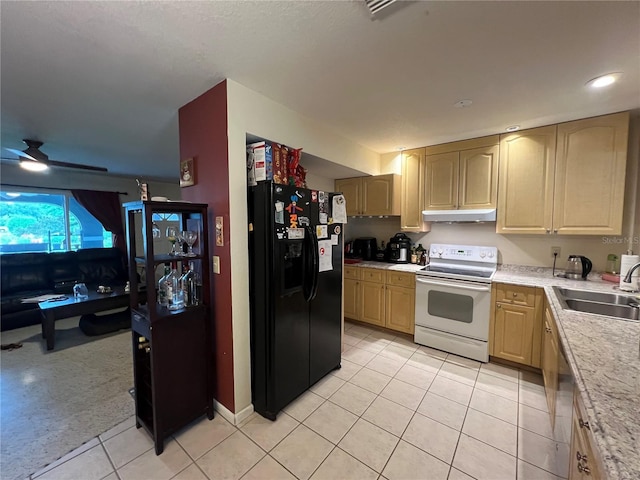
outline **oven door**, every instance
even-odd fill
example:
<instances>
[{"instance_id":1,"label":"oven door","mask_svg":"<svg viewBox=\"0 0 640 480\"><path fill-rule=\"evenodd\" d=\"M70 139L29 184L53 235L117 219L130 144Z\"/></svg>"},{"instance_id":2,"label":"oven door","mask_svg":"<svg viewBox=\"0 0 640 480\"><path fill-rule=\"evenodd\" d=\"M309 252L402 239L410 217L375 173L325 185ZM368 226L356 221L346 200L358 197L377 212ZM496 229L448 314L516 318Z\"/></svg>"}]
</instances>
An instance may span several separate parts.
<instances>
[{"instance_id":1,"label":"oven door","mask_svg":"<svg viewBox=\"0 0 640 480\"><path fill-rule=\"evenodd\" d=\"M422 276L417 276L416 281L416 303L415 313L416 325L488 342L489 328L491 288L490 284Z\"/></svg>"}]
</instances>

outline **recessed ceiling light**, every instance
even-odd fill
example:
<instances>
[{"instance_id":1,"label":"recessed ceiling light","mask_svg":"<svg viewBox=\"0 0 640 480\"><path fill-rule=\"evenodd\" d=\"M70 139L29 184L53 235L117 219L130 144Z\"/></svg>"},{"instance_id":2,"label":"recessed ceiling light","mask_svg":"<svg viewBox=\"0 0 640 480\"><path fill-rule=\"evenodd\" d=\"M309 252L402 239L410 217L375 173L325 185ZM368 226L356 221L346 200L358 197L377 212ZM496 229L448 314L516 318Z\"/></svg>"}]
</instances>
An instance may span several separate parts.
<instances>
[{"instance_id":1,"label":"recessed ceiling light","mask_svg":"<svg viewBox=\"0 0 640 480\"><path fill-rule=\"evenodd\" d=\"M27 170L35 172L39 172L44 171L48 169L48 166L45 164L40 162L28 160L21 160L20 163L20 167Z\"/></svg>"},{"instance_id":2,"label":"recessed ceiling light","mask_svg":"<svg viewBox=\"0 0 640 480\"><path fill-rule=\"evenodd\" d=\"M473 104L472 100L466 99L465 100L461 100L455 103L454 106L454 107L459 108L465 108L471 106L472 102Z\"/></svg>"},{"instance_id":3,"label":"recessed ceiling light","mask_svg":"<svg viewBox=\"0 0 640 480\"><path fill-rule=\"evenodd\" d=\"M600 88L608 86L612 84L618 80L622 74L622 72L612 72L592 79L587 82L586 85L593 88Z\"/></svg>"},{"instance_id":4,"label":"recessed ceiling light","mask_svg":"<svg viewBox=\"0 0 640 480\"><path fill-rule=\"evenodd\" d=\"M508 132L512 132L516 131L520 129L520 126L518 125L514 125L507 127L505 130Z\"/></svg>"}]
</instances>

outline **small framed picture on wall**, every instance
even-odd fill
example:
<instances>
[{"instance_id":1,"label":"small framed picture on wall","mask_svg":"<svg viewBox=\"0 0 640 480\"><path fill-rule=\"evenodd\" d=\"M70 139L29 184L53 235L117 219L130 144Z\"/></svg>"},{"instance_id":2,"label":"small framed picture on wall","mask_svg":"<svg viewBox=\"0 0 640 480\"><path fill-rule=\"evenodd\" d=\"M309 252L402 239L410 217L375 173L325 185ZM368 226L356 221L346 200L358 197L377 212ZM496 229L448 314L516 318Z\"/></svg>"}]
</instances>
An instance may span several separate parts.
<instances>
[{"instance_id":1,"label":"small framed picture on wall","mask_svg":"<svg viewBox=\"0 0 640 480\"><path fill-rule=\"evenodd\" d=\"M180 161L180 187L184 187L191 186L195 185L195 163L194 158L188 158Z\"/></svg>"}]
</instances>

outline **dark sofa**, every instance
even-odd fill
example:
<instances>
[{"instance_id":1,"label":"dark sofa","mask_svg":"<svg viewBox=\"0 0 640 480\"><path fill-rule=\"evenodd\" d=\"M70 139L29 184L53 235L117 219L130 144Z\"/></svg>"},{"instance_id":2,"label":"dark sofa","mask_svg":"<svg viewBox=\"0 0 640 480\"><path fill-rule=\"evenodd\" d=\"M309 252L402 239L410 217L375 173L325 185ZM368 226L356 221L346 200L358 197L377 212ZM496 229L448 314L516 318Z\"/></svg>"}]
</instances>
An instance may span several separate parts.
<instances>
[{"instance_id":1,"label":"dark sofa","mask_svg":"<svg viewBox=\"0 0 640 480\"><path fill-rule=\"evenodd\" d=\"M100 285L115 287L125 285L128 280L127 259L125 253L116 248L92 248L68 252L7 254L0 255L1 293L1 306L0 329L3 331L41 323L41 317L36 303L22 303L22 299L50 293L72 294L73 285L77 282L84 282L91 290Z\"/></svg>"}]
</instances>

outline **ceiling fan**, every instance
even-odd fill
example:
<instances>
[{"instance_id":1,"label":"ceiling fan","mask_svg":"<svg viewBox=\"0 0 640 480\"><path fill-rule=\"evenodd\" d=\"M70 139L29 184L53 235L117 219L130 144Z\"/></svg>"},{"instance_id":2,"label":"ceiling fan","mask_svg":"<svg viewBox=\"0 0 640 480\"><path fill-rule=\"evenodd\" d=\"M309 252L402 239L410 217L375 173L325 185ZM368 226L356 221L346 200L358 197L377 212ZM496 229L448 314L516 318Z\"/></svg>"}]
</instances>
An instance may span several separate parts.
<instances>
[{"instance_id":1,"label":"ceiling fan","mask_svg":"<svg viewBox=\"0 0 640 480\"><path fill-rule=\"evenodd\" d=\"M60 167L93 171L108 172L106 168L89 165L72 163L49 159L48 155L42 152L40 149L44 142L28 139L23 139L23 142L27 145L26 149L22 151L10 148L4 148L18 156L18 158L12 158L2 157L2 161L8 161L19 162L21 167L31 171L43 171L50 167Z\"/></svg>"}]
</instances>

